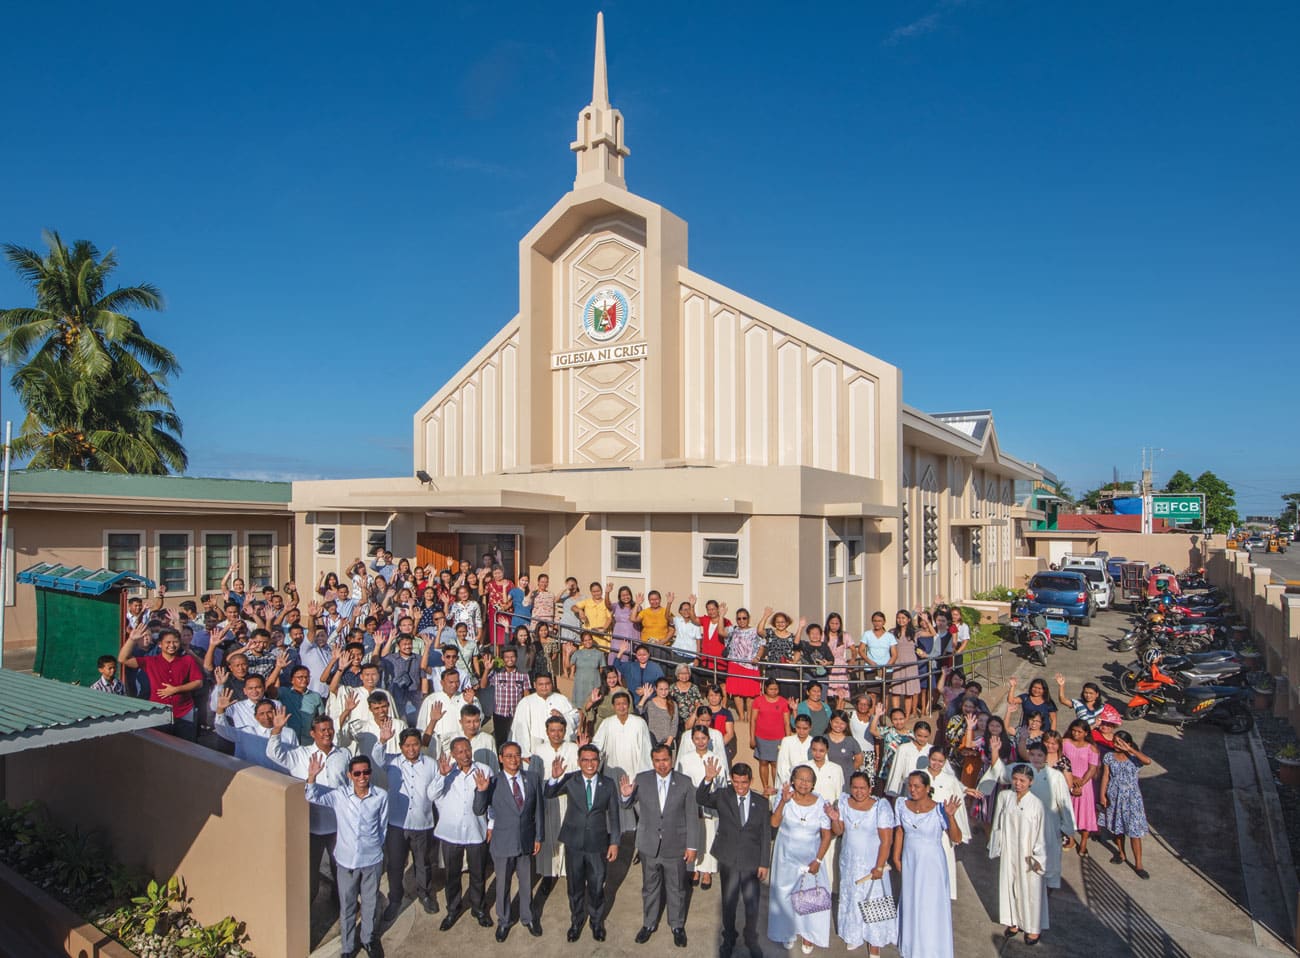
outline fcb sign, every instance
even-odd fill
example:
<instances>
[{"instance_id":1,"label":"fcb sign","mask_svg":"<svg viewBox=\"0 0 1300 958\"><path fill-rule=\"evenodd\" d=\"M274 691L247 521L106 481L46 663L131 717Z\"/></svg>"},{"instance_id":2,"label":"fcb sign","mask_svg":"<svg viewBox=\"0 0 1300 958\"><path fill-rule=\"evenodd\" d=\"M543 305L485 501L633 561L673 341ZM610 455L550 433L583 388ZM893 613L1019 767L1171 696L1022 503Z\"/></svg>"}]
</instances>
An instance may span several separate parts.
<instances>
[{"instance_id":1,"label":"fcb sign","mask_svg":"<svg viewBox=\"0 0 1300 958\"><path fill-rule=\"evenodd\" d=\"M1203 495L1197 494L1187 495L1155 495L1151 496L1153 517L1164 519L1172 524L1181 524L1202 521L1204 517Z\"/></svg>"}]
</instances>

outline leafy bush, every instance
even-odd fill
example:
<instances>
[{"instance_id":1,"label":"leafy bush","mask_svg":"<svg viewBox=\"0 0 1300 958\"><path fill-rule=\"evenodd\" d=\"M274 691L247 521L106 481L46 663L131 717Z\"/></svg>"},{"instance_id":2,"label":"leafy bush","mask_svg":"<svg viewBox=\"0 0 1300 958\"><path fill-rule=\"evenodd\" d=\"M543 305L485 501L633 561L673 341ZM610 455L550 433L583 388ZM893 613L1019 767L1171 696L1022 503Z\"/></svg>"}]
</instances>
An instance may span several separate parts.
<instances>
[{"instance_id":1,"label":"leafy bush","mask_svg":"<svg viewBox=\"0 0 1300 958\"><path fill-rule=\"evenodd\" d=\"M975 593L973 598L978 601L1010 602L1023 597L1025 589L1013 589L999 585L991 589Z\"/></svg>"}]
</instances>

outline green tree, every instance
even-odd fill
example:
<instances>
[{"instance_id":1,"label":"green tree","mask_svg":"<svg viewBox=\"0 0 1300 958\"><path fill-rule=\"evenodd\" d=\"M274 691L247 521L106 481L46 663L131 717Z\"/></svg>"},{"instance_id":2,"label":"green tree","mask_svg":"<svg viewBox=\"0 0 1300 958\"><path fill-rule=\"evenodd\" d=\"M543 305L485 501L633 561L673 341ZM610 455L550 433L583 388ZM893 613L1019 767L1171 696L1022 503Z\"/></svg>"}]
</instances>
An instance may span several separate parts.
<instances>
[{"instance_id":1,"label":"green tree","mask_svg":"<svg viewBox=\"0 0 1300 958\"><path fill-rule=\"evenodd\" d=\"M178 438L183 430L166 389L167 378L180 370L172 352L147 337L128 309L161 310L162 294L150 284L108 289L108 279L118 264L113 250L101 255L95 245L82 239L67 247L55 231L43 234L49 250L46 254L10 244L2 246L6 258L35 291L35 306L0 309L0 357L17 367L11 381L27 412L14 446L15 455L32 457L30 466L45 468L160 474L184 469L188 458Z\"/></svg>"},{"instance_id":2,"label":"green tree","mask_svg":"<svg viewBox=\"0 0 1300 958\"><path fill-rule=\"evenodd\" d=\"M1171 493L1190 493L1196 491L1195 486L1195 482L1191 475L1180 469L1171 475L1165 486L1165 491Z\"/></svg>"},{"instance_id":3,"label":"green tree","mask_svg":"<svg viewBox=\"0 0 1300 958\"><path fill-rule=\"evenodd\" d=\"M1300 492L1283 494L1284 509L1280 518L1280 525L1285 524L1283 528L1291 529L1300 524Z\"/></svg>"},{"instance_id":4,"label":"green tree","mask_svg":"<svg viewBox=\"0 0 1300 958\"><path fill-rule=\"evenodd\" d=\"M1205 471L1195 479L1194 491L1205 494L1205 525L1226 531L1229 526L1237 524L1239 519L1235 501L1235 490L1211 471Z\"/></svg>"}]
</instances>

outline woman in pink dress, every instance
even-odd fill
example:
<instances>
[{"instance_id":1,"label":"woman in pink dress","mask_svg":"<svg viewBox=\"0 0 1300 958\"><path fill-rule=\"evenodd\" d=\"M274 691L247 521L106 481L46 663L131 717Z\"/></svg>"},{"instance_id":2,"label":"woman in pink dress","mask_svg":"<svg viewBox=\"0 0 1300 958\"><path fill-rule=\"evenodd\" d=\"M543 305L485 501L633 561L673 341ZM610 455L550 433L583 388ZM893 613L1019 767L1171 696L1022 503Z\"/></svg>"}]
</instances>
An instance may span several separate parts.
<instances>
[{"instance_id":1,"label":"woman in pink dress","mask_svg":"<svg viewBox=\"0 0 1300 958\"><path fill-rule=\"evenodd\" d=\"M827 616L823 630L825 643L830 649L834 658L834 665L830 674L829 693L834 701L834 707L839 710L849 710L851 706L850 700L849 679L847 667L854 658L853 650L856 643L855 638L844 631L842 618L838 612L831 612Z\"/></svg>"},{"instance_id":2,"label":"woman in pink dress","mask_svg":"<svg viewBox=\"0 0 1300 958\"><path fill-rule=\"evenodd\" d=\"M511 620L512 604L508 595L513 586L512 581L506 578L502 566L494 566L485 590L486 594L489 631L492 645L500 647L505 644Z\"/></svg>"},{"instance_id":3,"label":"woman in pink dress","mask_svg":"<svg viewBox=\"0 0 1300 958\"><path fill-rule=\"evenodd\" d=\"M1069 760L1071 771L1067 776L1076 826L1079 832L1077 851L1080 856L1087 857L1087 845L1091 832L1097 831L1096 797L1092 782L1100 773L1100 758L1098 749L1089 739L1089 726L1084 720L1076 720L1068 727L1067 736L1062 746L1063 755Z\"/></svg>"}]
</instances>

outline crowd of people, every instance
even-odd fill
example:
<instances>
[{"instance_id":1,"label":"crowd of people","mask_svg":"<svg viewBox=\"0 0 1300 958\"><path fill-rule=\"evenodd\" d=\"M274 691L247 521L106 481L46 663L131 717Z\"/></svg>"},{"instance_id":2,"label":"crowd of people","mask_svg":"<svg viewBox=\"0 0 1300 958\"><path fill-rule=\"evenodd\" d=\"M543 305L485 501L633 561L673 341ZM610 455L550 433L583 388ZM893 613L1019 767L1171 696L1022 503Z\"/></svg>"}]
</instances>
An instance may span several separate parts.
<instances>
[{"instance_id":1,"label":"crowd of people","mask_svg":"<svg viewBox=\"0 0 1300 958\"><path fill-rule=\"evenodd\" d=\"M505 942L515 924L542 935L533 890L566 880L570 940L605 940L609 865L626 853L642 866L643 923L635 941L649 942L664 912L674 945L686 946L685 913L698 892L720 885L723 954L743 944L758 958L760 883L767 882L766 936L806 954L829 946L832 929L852 949L896 944L904 958L951 955L957 849L982 830L999 868L1000 919L1007 934L1035 944L1048 926L1048 890L1059 887L1063 849L1087 856L1089 837L1103 828L1116 838L1113 862L1128 860L1144 879L1141 841L1147 830L1137 773L1147 760L1091 682L1074 698L1036 677L1022 693L1012 678L1004 707L994 710L963 666L971 630L948 605L873 617L859 636L834 612L821 624L767 608L755 619L746 609L592 582L584 593L572 576L553 594L547 574L512 581L493 555L449 569L423 568L384 552L321 578L305 599L293 583L249 593L233 567L219 592L169 607L165 593L129 599L120 653L100 659L98 689L148 698L172 708L172 733L194 740L207 731L239 758L303 779L310 804L310 893L321 894L327 857L345 955L383 955L381 931L410 898L450 931L465 913ZM1057 730L1060 708L1075 713L1064 734ZM495 873L495 902L487 899L488 872Z\"/></svg>"}]
</instances>

